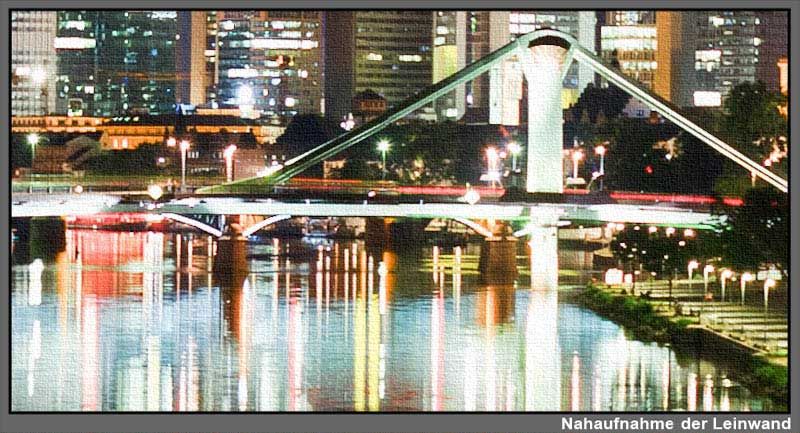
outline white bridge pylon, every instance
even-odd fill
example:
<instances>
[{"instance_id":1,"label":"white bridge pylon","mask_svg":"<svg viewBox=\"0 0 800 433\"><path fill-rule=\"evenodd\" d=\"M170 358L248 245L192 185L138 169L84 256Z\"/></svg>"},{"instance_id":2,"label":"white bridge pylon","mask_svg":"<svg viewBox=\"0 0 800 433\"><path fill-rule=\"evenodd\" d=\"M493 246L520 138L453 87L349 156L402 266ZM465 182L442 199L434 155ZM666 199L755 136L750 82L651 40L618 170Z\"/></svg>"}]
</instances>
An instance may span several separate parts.
<instances>
[{"instance_id":1,"label":"white bridge pylon","mask_svg":"<svg viewBox=\"0 0 800 433\"><path fill-rule=\"evenodd\" d=\"M516 56L528 81L528 177L525 188L531 193L562 193L563 166L561 162L563 120L560 101L556 96L556 89L560 90L562 79L572 60L586 65L592 70L717 151L782 192L788 192L788 181L769 170L689 120L670 104L615 68L607 65L570 35L553 29L541 29L524 35L411 97L377 118L289 160L266 175L201 189L200 193L210 193L248 191L253 186L284 183L307 169L376 134L388 126L455 89L460 85L500 65L507 59ZM559 158L556 164L556 150Z\"/></svg>"}]
</instances>

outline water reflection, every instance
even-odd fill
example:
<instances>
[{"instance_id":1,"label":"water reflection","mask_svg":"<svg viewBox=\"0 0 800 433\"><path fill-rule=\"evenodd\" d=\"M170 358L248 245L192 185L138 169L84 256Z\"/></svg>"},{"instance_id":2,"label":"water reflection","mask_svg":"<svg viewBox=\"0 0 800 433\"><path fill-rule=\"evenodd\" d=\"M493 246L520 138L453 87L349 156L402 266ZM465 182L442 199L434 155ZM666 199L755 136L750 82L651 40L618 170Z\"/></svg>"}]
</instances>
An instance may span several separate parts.
<instances>
[{"instance_id":1,"label":"water reflection","mask_svg":"<svg viewBox=\"0 0 800 433\"><path fill-rule=\"evenodd\" d=\"M531 261L520 265L536 271L522 274L513 285L480 283L474 269L476 248L426 248L400 253L368 249L363 243L323 241L319 246L272 238L262 243L229 243L195 235L66 230L66 248L50 262L32 261L12 269L12 406L13 410L106 411L397 411L690 410L768 410L772 403L737 384L735 371L699 358L676 353L669 348L628 339L620 327L576 306L560 302L552 267L558 258L548 257L547 232L531 248Z\"/></svg>"}]
</instances>

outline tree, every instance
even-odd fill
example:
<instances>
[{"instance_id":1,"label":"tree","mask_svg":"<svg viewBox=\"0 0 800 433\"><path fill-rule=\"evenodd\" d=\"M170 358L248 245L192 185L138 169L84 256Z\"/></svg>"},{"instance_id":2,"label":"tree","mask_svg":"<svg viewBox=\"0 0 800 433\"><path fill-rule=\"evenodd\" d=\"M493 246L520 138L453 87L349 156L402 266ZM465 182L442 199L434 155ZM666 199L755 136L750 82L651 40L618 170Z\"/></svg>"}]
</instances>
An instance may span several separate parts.
<instances>
[{"instance_id":1,"label":"tree","mask_svg":"<svg viewBox=\"0 0 800 433\"><path fill-rule=\"evenodd\" d=\"M743 148L751 148L759 138L786 134L787 128L787 121L778 110L778 106L785 101L785 96L767 91L765 84L761 82L744 82L731 89L725 101L724 106L725 117L723 121L725 131L727 131L729 140Z\"/></svg>"},{"instance_id":2,"label":"tree","mask_svg":"<svg viewBox=\"0 0 800 433\"><path fill-rule=\"evenodd\" d=\"M290 158L301 154L327 141L344 132L338 125L317 115L307 114L298 114L292 118L283 134L276 139L276 144L280 145L284 150L285 154ZM321 165L308 169L305 173L315 176L321 176L322 172Z\"/></svg>"},{"instance_id":3,"label":"tree","mask_svg":"<svg viewBox=\"0 0 800 433\"><path fill-rule=\"evenodd\" d=\"M773 265L782 270L788 270L789 244L789 209L788 195L771 188L758 188L749 190L745 195L743 205L732 212L730 216L729 227L723 232L723 260L739 270L752 270L761 267Z\"/></svg>"}]
</instances>

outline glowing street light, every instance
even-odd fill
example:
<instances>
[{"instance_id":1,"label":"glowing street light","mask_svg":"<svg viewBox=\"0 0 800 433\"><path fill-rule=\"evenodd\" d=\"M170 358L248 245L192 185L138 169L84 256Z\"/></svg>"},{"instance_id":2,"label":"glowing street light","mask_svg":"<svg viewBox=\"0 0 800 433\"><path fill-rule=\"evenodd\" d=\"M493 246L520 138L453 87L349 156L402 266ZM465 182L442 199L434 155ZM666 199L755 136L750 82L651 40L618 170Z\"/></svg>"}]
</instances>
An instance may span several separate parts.
<instances>
[{"instance_id":1,"label":"glowing street light","mask_svg":"<svg viewBox=\"0 0 800 433\"><path fill-rule=\"evenodd\" d=\"M170 147L175 147L177 143L177 140L173 137L169 137L166 142L167 146Z\"/></svg>"},{"instance_id":2,"label":"glowing street light","mask_svg":"<svg viewBox=\"0 0 800 433\"><path fill-rule=\"evenodd\" d=\"M675 234L676 230L674 227L668 227L665 229L665 233L667 237L669 237Z\"/></svg>"},{"instance_id":3,"label":"glowing street light","mask_svg":"<svg viewBox=\"0 0 800 433\"><path fill-rule=\"evenodd\" d=\"M721 289L721 298L723 302L725 299L726 281L731 278L733 277L733 272L731 270L727 269L723 269L720 275Z\"/></svg>"},{"instance_id":4,"label":"glowing street light","mask_svg":"<svg viewBox=\"0 0 800 433\"><path fill-rule=\"evenodd\" d=\"M744 305L745 301L745 294L746 286L747 282L753 281L755 279L753 275L748 272L746 272L741 275L740 279L741 301L742 305Z\"/></svg>"},{"instance_id":5,"label":"glowing street light","mask_svg":"<svg viewBox=\"0 0 800 433\"><path fill-rule=\"evenodd\" d=\"M41 138L39 134L35 133L31 133L27 135L26 139L27 143L31 146L32 150L31 165L32 168L33 166L33 162L35 158L36 145L39 143Z\"/></svg>"},{"instance_id":6,"label":"glowing street light","mask_svg":"<svg viewBox=\"0 0 800 433\"><path fill-rule=\"evenodd\" d=\"M692 286L693 271L699 268L699 263L695 260L693 260L688 263L687 267L687 271L689 280L690 290Z\"/></svg>"},{"instance_id":7,"label":"glowing street light","mask_svg":"<svg viewBox=\"0 0 800 433\"><path fill-rule=\"evenodd\" d=\"M182 140L180 143L181 159L182 164L181 177L181 191L185 193L186 183L186 162L187 152L190 147L190 143L186 140Z\"/></svg>"},{"instance_id":8,"label":"glowing street light","mask_svg":"<svg viewBox=\"0 0 800 433\"><path fill-rule=\"evenodd\" d=\"M381 139L377 144L377 149L381 152L382 158L382 179L385 179L387 171L386 162L386 155L389 150L391 146L391 142L386 139Z\"/></svg>"},{"instance_id":9,"label":"glowing street light","mask_svg":"<svg viewBox=\"0 0 800 433\"><path fill-rule=\"evenodd\" d=\"M161 198L163 194L163 190L159 185L155 184L152 184L148 186L147 190L148 194L152 200L156 201L160 198Z\"/></svg>"},{"instance_id":10,"label":"glowing street light","mask_svg":"<svg viewBox=\"0 0 800 433\"><path fill-rule=\"evenodd\" d=\"M472 205L476 204L480 199L480 194L475 190L471 188L470 187L463 197L464 202L465 200L468 204Z\"/></svg>"},{"instance_id":11,"label":"glowing street light","mask_svg":"<svg viewBox=\"0 0 800 433\"><path fill-rule=\"evenodd\" d=\"M578 177L579 162L583 159L584 155L583 151L579 150L581 149L577 149L572 152L573 170L573 179L577 179Z\"/></svg>"},{"instance_id":12,"label":"glowing street light","mask_svg":"<svg viewBox=\"0 0 800 433\"><path fill-rule=\"evenodd\" d=\"M684 237L689 238L695 237L696 233L693 229L689 228L688 228L684 230Z\"/></svg>"},{"instance_id":13,"label":"glowing street light","mask_svg":"<svg viewBox=\"0 0 800 433\"><path fill-rule=\"evenodd\" d=\"M492 146L486 148L487 168L487 174L486 179L490 181L493 188L496 184L496 183L500 178L499 162L500 156L496 148Z\"/></svg>"},{"instance_id":14,"label":"glowing street light","mask_svg":"<svg viewBox=\"0 0 800 433\"><path fill-rule=\"evenodd\" d=\"M340 123L340 127L345 130L349 131L353 129L355 125L355 121L352 113L348 113L348 115L344 117L342 122Z\"/></svg>"},{"instance_id":15,"label":"glowing street light","mask_svg":"<svg viewBox=\"0 0 800 433\"><path fill-rule=\"evenodd\" d=\"M769 290L775 287L776 286L776 282L775 280L771 278L767 278L764 282L763 291L764 291L763 296L764 294L764 304L765 314L766 314L768 307L768 300Z\"/></svg>"},{"instance_id":16,"label":"glowing street light","mask_svg":"<svg viewBox=\"0 0 800 433\"><path fill-rule=\"evenodd\" d=\"M237 145L231 144L224 149L223 155L225 159L226 163L226 170L227 182L231 182L233 179L233 156L237 149Z\"/></svg>"},{"instance_id":17,"label":"glowing street light","mask_svg":"<svg viewBox=\"0 0 800 433\"><path fill-rule=\"evenodd\" d=\"M600 190L603 190L603 186L604 168L604 157L607 151L606 145L599 145L594 148L595 154L600 156L600 167L599 174L601 178L600 181ZM607 144L608 142L603 143Z\"/></svg>"},{"instance_id":18,"label":"glowing street light","mask_svg":"<svg viewBox=\"0 0 800 433\"><path fill-rule=\"evenodd\" d=\"M508 151L512 156L512 171L515 172L517 171L517 158L521 151L521 146L517 142L513 141L507 144Z\"/></svg>"},{"instance_id":19,"label":"glowing street light","mask_svg":"<svg viewBox=\"0 0 800 433\"><path fill-rule=\"evenodd\" d=\"M708 286L709 274L713 273L715 269L713 265L708 264L704 267L703 271L704 281L704 292L705 296L708 296Z\"/></svg>"}]
</instances>

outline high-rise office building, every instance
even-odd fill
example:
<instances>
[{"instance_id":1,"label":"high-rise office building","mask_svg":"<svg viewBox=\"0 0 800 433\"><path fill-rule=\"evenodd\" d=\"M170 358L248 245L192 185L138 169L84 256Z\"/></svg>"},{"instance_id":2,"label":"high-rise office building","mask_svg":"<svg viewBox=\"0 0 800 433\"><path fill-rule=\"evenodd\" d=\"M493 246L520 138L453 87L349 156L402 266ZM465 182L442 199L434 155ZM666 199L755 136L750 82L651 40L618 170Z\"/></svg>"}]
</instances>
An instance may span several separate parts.
<instances>
[{"instance_id":1,"label":"high-rise office building","mask_svg":"<svg viewBox=\"0 0 800 433\"><path fill-rule=\"evenodd\" d=\"M209 75L205 51L207 42L208 26L207 11L178 11L178 30L179 38L176 44L176 99L177 103L196 106L204 104L207 99L207 94L213 75Z\"/></svg>"},{"instance_id":2,"label":"high-rise office building","mask_svg":"<svg viewBox=\"0 0 800 433\"><path fill-rule=\"evenodd\" d=\"M762 21L757 12L737 10L735 11L712 11L697 13L695 25L698 30L697 48L695 52L695 67L697 87L693 94L694 106L720 106L731 88L741 83L756 81L762 42Z\"/></svg>"},{"instance_id":3,"label":"high-rise office building","mask_svg":"<svg viewBox=\"0 0 800 433\"><path fill-rule=\"evenodd\" d=\"M97 46L97 37L100 28L99 11L64 10L58 12L57 35L54 45L57 53L56 98L56 114L72 116L91 116L95 114L94 108L95 92L100 93L96 79L98 65Z\"/></svg>"},{"instance_id":4,"label":"high-rise office building","mask_svg":"<svg viewBox=\"0 0 800 433\"><path fill-rule=\"evenodd\" d=\"M352 104L354 96L372 91L386 99L388 107L394 106L431 84L433 80L433 23L434 14L430 11L328 11L325 18L326 36L325 77L326 83L325 112L330 118L340 119L353 110ZM427 107L418 111L417 116L434 119L433 109Z\"/></svg>"},{"instance_id":5,"label":"high-rise office building","mask_svg":"<svg viewBox=\"0 0 800 433\"><path fill-rule=\"evenodd\" d=\"M465 30L466 34L465 65L472 64L491 52L505 45L510 39L508 24L509 19L507 11L470 11L466 13L467 19ZM468 121L486 122L489 118L490 94L490 74L483 74L465 84L466 113Z\"/></svg>"},{"instance_id":6,"label":"high-rise office building","mask_svg":"<svg viewBox=\"0 0 800 433\"><path fill-rule=\"evenodd\" d=\"M98 19L100 23L96 40L97 69L95 74L94 115L106 116L131 113L163 114L174 112L176 107L176 45L180 37L177 30L177 11L100 11Z\"/></svg>"},{"instance_id":7,"label":"high-rise office building","mask_svg":"<svg viewBox=\"0 0 800 433\"><path fill-rule=\"evenodd\" d=\"M220 11L215 14L216 24L215 46L206 50L215 50L216 76L214 102L219 105L235 106L255 117L265 116L280 121L300 113L318 113L322 111L322 64L320 43L321 27L321 12L307 11L274 10L270 11Z\"/></svg>"},{"instance_id":8,"label":"high-rise office building","mask_svg":"<svg viewBox=\"0 0 800 433\"><path fill-rule=\"evenodd\" d=\"M56 74L56 55L54 43L56 35L56 27L57 15L55 11L11 11L11 71L12 76L11 97L11 109L12 115L37 115L48 114L55 111L56 87L54 78Z\"/></svg>"},{"instance_id":9,"label":"high-rise office building","mask_svg":"<svg viewBox=\"0 0 800 433\"><path fill-rule=\"evenodd\" d=\"M432 73L432 81L436 83L459 71L466 66L467 35L466 34L467 12L461 11L438 11L434 13ZM454 90L436 100L433 105L438 120L458 120L465 114L466 94L465 85L460 85Z\"/></svg>"},{"instance_id":10,"label":"high-rise office building","mask_svg":"<svg viewBox=\"0 0 800 433\"><path fill-rule=\"evenodd\" d=\"M661 97L680 107L688 107L693 105L693 93L695 86L694 57L695 35L695 17L696 11L656 11L657 50L655 54L656 68L653 83L653 90Z\"/></svg>"},{"instance_id":11,"label":"high-rise office building","mask_svg":"<svg viewBox=\"0 0 800 433\"><path fill-rule=\"evenodd\" d=\"M390 107L398 104L432 82L432 40L433 14L429 11L356 11L355 16L355 77L354 90L356 94L369 90L374 91L385 98Z\"/></svg>"},{"instance_id":12,"label":"high-rise office building","mask_svg":"<svg viewBox=\"0 0 800 433\"><path fill-rule=\"evenodd\" d=\"M607 62L618 66L623 73L639 82L648 89L653 89L657 65L656 57L657 45L656 11L606 11L605 16L605 23L600 30L600 56Z\"/></svg>"}]
</instances>

